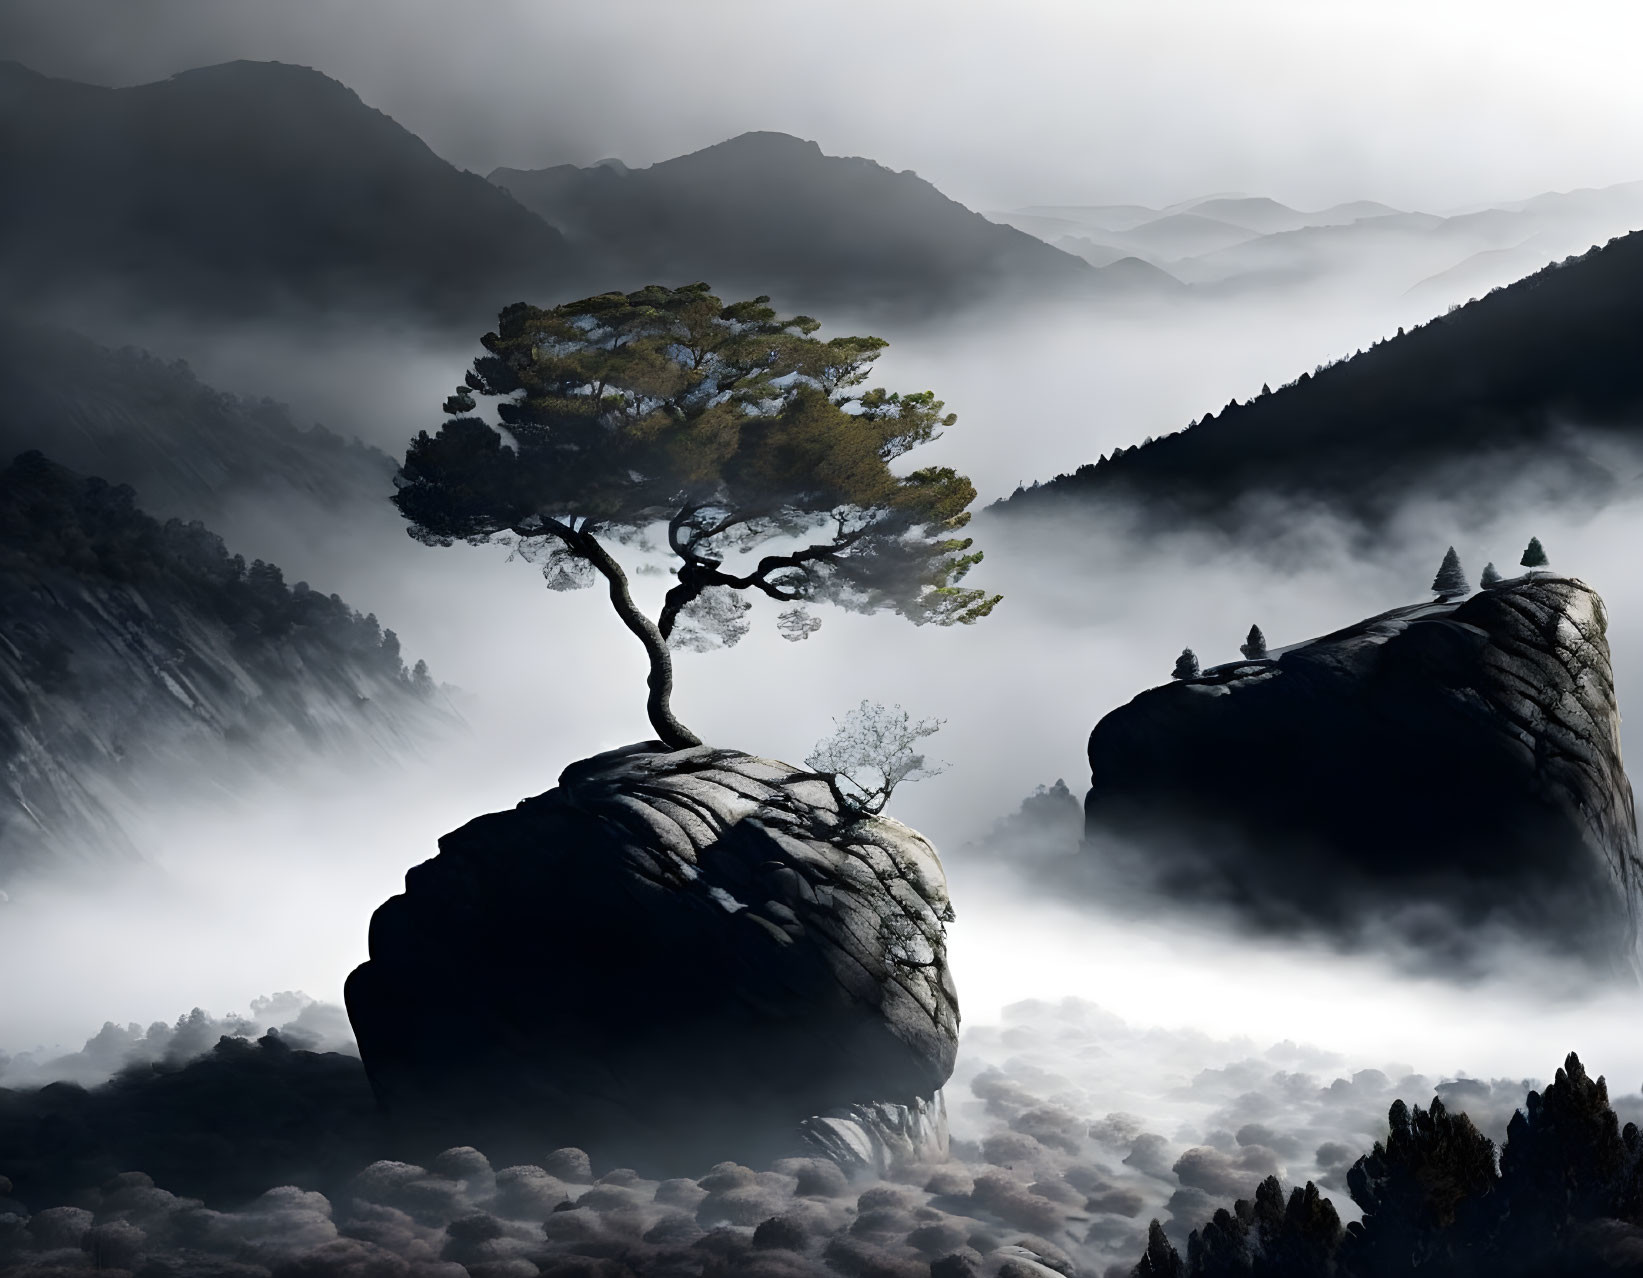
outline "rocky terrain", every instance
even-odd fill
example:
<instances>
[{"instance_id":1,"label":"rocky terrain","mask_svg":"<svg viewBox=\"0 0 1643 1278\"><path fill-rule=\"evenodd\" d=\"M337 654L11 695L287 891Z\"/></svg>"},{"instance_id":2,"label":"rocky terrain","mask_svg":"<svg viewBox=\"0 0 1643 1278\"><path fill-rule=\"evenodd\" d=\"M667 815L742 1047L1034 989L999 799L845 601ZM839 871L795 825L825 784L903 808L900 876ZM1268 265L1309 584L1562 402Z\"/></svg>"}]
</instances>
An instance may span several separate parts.
<instances>
[{"instance_id":1,"label":"rocky terrain","mask_svg":"<svg viewBox=\"0 0 1643 1278\"><path fill-rule=\"evenodd\" d=\"M1641 864L1631 788L1622 766L1604 605L1580 580L1533 573L1463 600L1399 608L1327 636L1151 689L1103 718L1090 737L1085 859L1121 880L1198 905L1213 905L1263 929L1323 932L1361 942L1377 933L1457 959L1498 929L1536 939L1554 952L1630 971L1635 964Z\"/></svg>"},{"instance_id":2,"label":"rocky terrain","mask_svg":"<svg viewBox=\"0 0 1643 1278\"><path fill-rule=\"evenodd\" d=\"M220 539L199 523L159 522L137 509L132 489L81 476L28 452L0 473L0 881L11 887L32 871L97 870L134 854L126 823L154 795L178 796L242 786L271 766L300 762L330 748L386 758L458 723L421 663L408 672L393 632L302 582L287 586L278 567L229 555Z\"/></svg>"},{"instance_id":3,"label":"rocky terrain","mask_svg":"<svg viewBox=\"0 0 1643 1278\"><path fill-rule=\"evenodd\" d=\"M370 924L370 959L348 978L346 999L367 1071L389 1113L413 1128L469 1133L478 1142L576 1144L601 1157L655 1172L730 1158L760 1160L805 1147L854 1154L865 1167L945 1145L939 1090L953 1068L959 1013L945 958L945 925L952 917L941 864L928 842L896 821L852 812L823 775L708 746L670 753L650 742L595 756L566 768L557 788L442 837L439 855L407 872L405 892L380 906Z\"/></svg>"},{"instance_id":4,"label":"rocky terrain","mask_svg":"<svg viewBox=\"0 0 1643 1278\"><path fill-rule=\"evenodd\" d=\"M1522 1248L1523 1194L1546 1209L1527 1223L1541 1239L1567 1240L1570 1225L1615 1263L1636 1238L1635 1210L1600 1191L1636 1185L1643 1097L1617 1083L1611 1100L1570 1062L1537 1096L1534 1079L1428 1078L1394 1062L1362 1069L1317 1046L1213 1039L1198 1031L1131 1023L1074 999L1011 1006L1000 1024L970 1028L949 1091L954 1140L939 1159L903 1158L880 1174L815 1156L698 1166L669 1179L602 1162L579 1149L539 1147L511 1163L490 1150L397 1147L384 1129L357 1058L305 1048L330 1015L267 1032L194 1014L152 1029L112 1083L0 1091L0 1229L0 1270L40 1278L123 1269L139 1273L264 1278L411 1278L670 1275L937 1278L1069 1278L1126 1275L1148 1243L1148 1220L1164 1220L1156 1251L1192 1252L1191 1229L1231 1268L1193 1267L1193 1274L1248 1273L1251 1251L1284 1249L1333 1217L1351 1220L1355 1203L1380 1215L1362 1237L1388 1263L1349 1272L1401 1274L1399 1244L1438 1242L1441 1255L1480 1241ZM1456 1186L1450 1169L1487 1138L1509 1148L1500 1173ZM1475 1200L1457 1230L1426 1207L1458 1190ZM1314 1254L1361 1261L1336 1230ZM1305 1214L1286 1212L1280 1182L1321 1190L1301 1195ZM1545 1173L1563 1175L1580 1193L1546 1194ZM107 1059L109 1027L86 1050Z\"/></svg>"}]
</instances>

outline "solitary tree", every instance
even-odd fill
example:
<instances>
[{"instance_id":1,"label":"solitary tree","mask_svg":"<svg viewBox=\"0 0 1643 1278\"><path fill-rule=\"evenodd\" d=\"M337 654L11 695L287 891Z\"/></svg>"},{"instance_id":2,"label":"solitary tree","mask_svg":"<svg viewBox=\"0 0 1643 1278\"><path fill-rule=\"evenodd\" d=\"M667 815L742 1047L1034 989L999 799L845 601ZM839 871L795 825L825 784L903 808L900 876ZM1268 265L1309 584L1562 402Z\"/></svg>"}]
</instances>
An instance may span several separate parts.
<instances>
[{"instance_id":1,"label":"solitary tree","mask_svg":"<svg viewBox=\"0 0 1643 1278\"><path fill-rule=\"evenodd\" d=\"M1491 561L1484 568L1480 577L1480 587L1487 590L1496 586L1502 581L1502 577Z\"/></svg>"},{"instance_id":2,"label":"solitary tree","mask_svg":"<svg viewBox=\"0 0 1643 1278\"><path fill-rule=\"evenodd\" d=\"M1537 537L1531 537L1520 561L1520 565L1533 569L1547 566L1549 560L1542 546Z\"/></svg>"},{"instance_id":3,"label":"solitary tree","mask_svg":"<svg viewBox=\"0 0 1643 1278\"><path fill-rule=\"evenodd\" d=\"M968 521L974 485L948 467L927 467L896 474L890 464L955 421L930 391L903 395L860 387L885 343L874 337L816 338L817 320L778 317L762 297L725 306L704 284L600 295L548 309L520 303L505 308L463 384L444 404L451 421L411 441L393 498L415 538L431 545L500 540L540 566L549 587L573 590L603 579L616 612L650 658L648 716L660 740L674 750L701 743L671 712L672 647L704 648L735 643L747 629L745 592L756 591L784 605L779 629L789 639L806 638L816 623L804 605L825 600L862 613L890 609L918 624L969 624L988 614L1000 597L957 584L982 556L959 531ZM662 527L677 577L654 619L637 606L611 545L639 543ZM501 430L473 415L476 395L497 397Z\"/></svg>"},{"instance_id":4,"label":"solitary tree","mask_svg":"<svg viewBox=\"0 0 1643 1278\"><path fill-rule=\"evenodd\" d=\"M806 759L806 766L832 775L835 785L848 804L863 813L881 812L897 785L938 775L946 770L946 763L931 763L915 748L921 739L935 734L945 721L937 719L914 721L900 705L889 707L864 700L842 720L835 719L835 732L819 743Z\"/></svg>"},{"instance_id":5,"label":"solitary tree","mask_svg":"<svg viewBox=\"0 0 1643 1278\"><path fill-rule=\"evenodd\" d=\"M1171 677L1180 680L1196 678L1200 672L1199 660L1190 648L1185 648L1177 659Z\"/></svg>"},{"instance_id":6,"label":"solitary tree","mask_svg":"<svg viewBox=\"0 0 1643 1278\"><path fill-rule=\"evenodd\" d=\"M1245 657L1252 660L1265 658L1267 651L1267 643L1258 625L1252 625L1246 640L1240 650Z\"/></svg>"},{"instance_id":7,"label":"solitary tree","mask_svg":"<svg viewBox=\"0 0 1643 1278\"><path fill-rule=\"evenodd\" d=\"M1469 593L1470 587L1453 545L1448 550L1433 581L1431 588L1441 599Z\"/></svg>"}]
</instances>

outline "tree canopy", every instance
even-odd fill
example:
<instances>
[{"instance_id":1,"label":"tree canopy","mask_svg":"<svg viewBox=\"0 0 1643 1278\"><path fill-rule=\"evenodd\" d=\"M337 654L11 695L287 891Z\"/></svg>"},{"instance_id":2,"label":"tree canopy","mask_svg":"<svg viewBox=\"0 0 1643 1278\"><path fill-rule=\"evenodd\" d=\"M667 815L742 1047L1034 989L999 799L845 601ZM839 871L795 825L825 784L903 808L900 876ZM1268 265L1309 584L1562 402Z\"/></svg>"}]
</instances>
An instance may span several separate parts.
<instances>
[{"instance_id":1,"label":"tree canopy","mask_svg":"<svg viewBox=\"0 0 1643 1278\"><path fill-rule=\"evenodd\" d=\"M1533 568L1545 567L1549 562L1548 557L1537 536L1531 538L1520 560L1522 566Z\"/></svg>"},{"instance_id":2,"label":"tree canopy","mask_svg":"<svg viewBox=\"0 0 1643 1278\"><path fill-rule=\"evenodd\" d=\"M961 534L976 490L951 467L893 470L891 464L956 421L931 391L902 394L862 386L886 342L867 336L815 337L820 322L808 317L779 318L764 296L726 305L703 284L599 295L549 309L519 303L505 308L463 384L444 404L450 418L436 433L420 432L407 451L394 500L414 537L430 545L503 540L540 566L550 587L577 588L604 579L617 612L651 658L649 716L662 741L674 749L700 743L671 713L671 648L732 644L746 631L744 592L758 592L784 605L779 629L789 639L805 639L818 624L804 606L827 601L857 612L891 610L918 624L969 624L987 615L1000 597L957 584L982 557ZM663 526L677 577L654 620L637 607L609 543L635 544ZM477 395L496 398L500 429L474 415Z\"/></svg>"}]
</instances>

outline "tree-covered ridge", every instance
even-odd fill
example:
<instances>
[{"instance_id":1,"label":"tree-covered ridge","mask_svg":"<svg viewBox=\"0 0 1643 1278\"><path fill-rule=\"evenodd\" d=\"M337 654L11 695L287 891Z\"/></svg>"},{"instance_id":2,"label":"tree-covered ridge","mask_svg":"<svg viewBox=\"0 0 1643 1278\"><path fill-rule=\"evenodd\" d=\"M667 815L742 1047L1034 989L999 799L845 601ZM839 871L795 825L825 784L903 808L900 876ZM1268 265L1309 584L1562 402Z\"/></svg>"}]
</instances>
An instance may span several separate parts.
<instances>
[{"instance_id":1,"label":"tree-covered ridge","mask_svg":"<svg viewBox=\"0 0 1643 1278\"><path fill-rule=\"evenodd\" d=\"M201 382L182 360L168 361L135 347L110 349L72 331L0 319L0 459L36 448L70 469L132 486L144 511L215 522L227 501L243 495L295 493L336 509L378 501L391 492L392 460L376 449L317 425L299 429L285 406L270 399L255 400L222 392Z\"/></svg>"},{"instance_id":2,"label":"tree-covered ridge","mask_svg":"<svg viewBox=\"0 0 1643 1278\"><path fill-rule=\"evenodd\" d=\"M1643 405L1643 363L1635 355L1643 320L1643 235L1640 231L1566 260L1413 329L1239 404L1237 399L1182 430L1128 448L1015 494L1001 506L1007 512L1078 508L1099 501L1138 498L1156 508L1205 515L1230 513L1242 498L1263 491L1314 496L1360 516L1382 514L1413 485L1451 477L1448 469L1527 446L1558 447L1570 426L1604 428L1637 440Z\"/></svg>"},{"instance_id":3,"label":"tree-covered ridge","mask_svg":"<svg viewBox=\"0 0 1643 1278\"><path fill-rule=\"evenodd\" d=\"M1643 1241L1643 1133L1631 1122L1622 1129L1610 1104L1604 1078L1592 1079L1572 1052L1544 1092L1529 1091L1499 1150L1461 1113L1450 1113L1437 1097L1426 1110L1396 1100L1389 1110L1388 1135L1348 1171L1348 1190L1364 1217L1342 1228L1337 1214L1311 1183L1292 1190L1287 1201L1276 1176L1263 1181L1254 1194L1192 1232L1184 1259L1154 1221L1145 1254L1133 1272L1139 1278L1396 1278L1411 1274L1453 1278L1634 1272L1636 1250Z\"/></svg>"},{"instance_id":4,"label":"tree-covered ridge","mask_svg":"<svg viewBox=\"0 0 1643 1278\"><path fill-rule=\"evenodd\" d=\"M382 629L374 615L361 616L336 595L314 591L305 581L288 586L278 566L229 554L221 538L197 521L159 521L138 510L132 488L78 476L35 452L27 452L0 473L0 577L14 583L55 568L83 582L142 586L175 603L183 603L226 626L238 646L253 650L266 640L303 639L346 657L375 674L407 685L427 684L426 667L419 662L417 674L406 671L395 632Z\"/></svg>"}]
</instances>

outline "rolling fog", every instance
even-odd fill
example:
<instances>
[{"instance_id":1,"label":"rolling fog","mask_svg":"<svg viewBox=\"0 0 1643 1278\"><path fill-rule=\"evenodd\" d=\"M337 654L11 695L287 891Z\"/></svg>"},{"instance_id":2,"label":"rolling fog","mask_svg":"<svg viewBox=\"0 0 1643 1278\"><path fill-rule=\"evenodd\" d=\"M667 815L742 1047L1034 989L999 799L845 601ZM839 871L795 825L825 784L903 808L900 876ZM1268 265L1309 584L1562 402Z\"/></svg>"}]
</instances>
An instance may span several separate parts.
<instances>
[{"instance_id":1,"label":"rolling fog","mask_svg":"<svg viewBox=\"0 0 1643 1278\"><path fill-rule=\"evenodd\" d=\"M1119 510L1105 520L1034 533L980 516L973 529L988 555L973 580L1007 596L986 622L948 631L818 609L824 626L806 643L781 641L771 600L754 602L752 633L734 650L677 656L675 709L705 740L797 762L863 697L947 720L929 750L951 769L896 793L890 810L945 850L957 914L950 950L967 1026L950 1095L956 1134L977 1139L986 1126L985 1082L997 1068L1083 1113L1163 1134L1159 1141L1221 1149L1226 1164L1192 1193L1248 1189L1268 1169L1320 1180L1351 1215L1328 1149L1365 1150L1398 1087L1422 1103L1442 1079L1501 1079L1461 1093L1484 1129L1498 1136L1529 1079L1546 1079L1569 1049L1607 1079L1624 1118L1643 1103L1643 1047L1631 1032L1637 989L1575 990L1571 975L1503 946L1491 978L1465 986L1382 959L1222 933L1198 920L1049 902L964 852L1037 786L1060 778L1084 792L1084 738L1105 711L1167 677L1177 651L1191 645L1206 665L1231 659L1252 622L1279 648L1423 596L1447 544L1455 544L1473 582L1488 559L1509 574L1527 538L1538 535L1554 563L1604 592L1622 706L1643 694L1643 584L1630 561L1643 531L1643 495L1603 510L1555 508L1530 468L1503 476L1489 510L1424 495L1372 549L1325 517L1289 509L1273 514L1271 544L1241 545L1189 531L1136 536ZM642 653L597 590L552 594L530 566L493 547L422 548L385 502L372 512L242 508L223 529L232 547L377 614L452 692L471 728L388 770L331 758L214 806L154 812L135 838L159 866L90 894L35 885L1 908L0 965L32 975L9 991L2 1050L75 1049L104 1022L171 1022L186 1009L247 1013L256 996L294 990L337 1005L346 973L364 958L368 917L446 830L550 787L567 761L647 736ZM1028 314L996 333L982 320L900 336L878 367L891 389L936 388L961 421L913 461L956 464L988 500L1247 396L1422 318L1330 293L1282 302L1222 301L1084 315ZM298 421L321 420L395 451L414 430L432 426L471 354L456 341L378 333L349 348L266 331L215 343L166 332L149 338L162 353L188 353L205 382L292 401ZM1258 1110L1277 1128L1255 1157L1225 1134ZM640 573L635 591L655 601L666 578Z\"/></svg>"}]
</instances>

